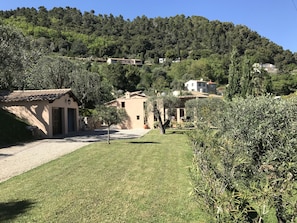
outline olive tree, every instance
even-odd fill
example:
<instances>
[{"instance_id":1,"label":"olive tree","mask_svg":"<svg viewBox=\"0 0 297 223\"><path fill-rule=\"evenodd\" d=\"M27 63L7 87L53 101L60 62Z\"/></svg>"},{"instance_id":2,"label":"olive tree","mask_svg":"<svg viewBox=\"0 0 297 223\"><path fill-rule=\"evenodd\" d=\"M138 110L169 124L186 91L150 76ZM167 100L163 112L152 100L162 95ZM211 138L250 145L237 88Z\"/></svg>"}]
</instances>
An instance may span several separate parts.
<instances>
[{"instance_id":1,"label":"olive tree","mask_svg":"<svg viewBox=\"0 0 297 223\"><path fill-rule=\"evenodd\" d=\"M100 105L108 101L112 100L111 89L112 88L110 84L105 81L101 78L100 74L92 72L82 69L75 69L70 75L70 86L73 91L81 103L81 107L82 109L89 108L93 108L97 105Z\"/></svg>"},{"instance_id":2,"label":"olive tree","mask_svg":"<svg viewBox=\"0 0 297 223\"><path fill-rule=\"evenodd\" d=\"M43 55L47 52L40 42L29 37L25 37L21 32L14 28L6 26L1 25L0 28L0 89L12 90L17 89L24 89L28 87L29 76L33 68L42 55Z\"/></svg>"},{"instance_id":3,"label":"olive tree","mask_svg":"<svg viewBox=\"0 0 297 223\"><path fill-rule=\"evenodd\" d=\"M58 88L56 89L67 88L71 88L71 82L70 77L72 72L77 69L74 63L69 60L64 58L54 57L45 56L40 59L36 65L32 70L31 74L28 78L28 85L30 88L39 89Z\"/></svg>"},{"instance_id":4,"label":"olive tree","mask_svg":"<svg viewBox=\"0 0 297 223\"><path fill-rule=\"evenodd\" d=\"M179 107L180 103L180 99L179 98L172 95L168 95L164 93L160 93L162 94L156 96L152 96L149 98L147 108L147 112L153 112L155 120L156 119L157 120L161 135L166 133L166 128L169 124L171 120L167 117L170 117L174 114L177 107Z\"/></svg>"},{"instance_id":5,"label":"olive tree","mask_svg":"<svg viewBox=\"0 0 297 223\"><path fill-rule=\"evenodd\" d=\"M213 217L215 222L263 222L268 216L274 216L276 222L294 222L297 218L296 187L297 167L297 119L296 115L297 107L296 99L286 100L279 100L266 96L260 97L249 97L245 99L236 99L227 103L217 122L217 129L201 129L191 135L192 140L195 151L195 160L192 174L195 184L195 191L198 199Z\"/></svg>"},{"instance_id":6,"label":"olive tree","mask_svg":"<svg viewBox=\"0 0 297 223\"><path fill-rule=\"evenodd\" d=\"M126 113L125 109L119 109L113 106L99 106L93 111L93 115L92 115L94 120L100 121L107 125L108 136L107 141L109 145L110 143L110 127L113 125L115 125L123 123L128 117L127 113Z\"/></svg>"},{"instance_id":7,"label":"olive tree","mask_svg":"<svg viewBox=\"0 0 297 223\"><path fill-rule=\"evenodd\" d=\"M222 111L225 104L224 100L221 98L204 98L200 99L196 98L198 99L192 99L185 102L185 106L187 117L189 117L191 121L193 121L196 125L198 128L201 124L202 125L214 126L217 120L218 114L218 113Z\"/></svg>"}]
</instances>

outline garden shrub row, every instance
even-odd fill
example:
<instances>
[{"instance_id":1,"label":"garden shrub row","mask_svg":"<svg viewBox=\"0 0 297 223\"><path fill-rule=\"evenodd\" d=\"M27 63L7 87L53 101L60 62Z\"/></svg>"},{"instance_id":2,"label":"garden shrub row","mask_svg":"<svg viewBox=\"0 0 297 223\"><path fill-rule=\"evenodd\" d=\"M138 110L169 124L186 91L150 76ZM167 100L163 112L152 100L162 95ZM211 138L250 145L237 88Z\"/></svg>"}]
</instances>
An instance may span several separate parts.
<instances>
[{"instance_id":1,"label":"garden shrub row","mask_svg":"<svg viewBox=\"0 0 297 223\"><path fill-rule=\"evenodd\" d=\"M259 97L250 97L246 99L235 99L231 101L222 101L212 106L221 105L214 109L202 107L208 103L200 104L199 111L207 110L211 117L212 127L205 122L189 133L194 151L194 159L191 174L195 186L194 191L201 208L213 218L213 222L295 222L297 218L296 178L297 174L297 99L279 100L267 95Z\"/></svg>"}]
</instances>

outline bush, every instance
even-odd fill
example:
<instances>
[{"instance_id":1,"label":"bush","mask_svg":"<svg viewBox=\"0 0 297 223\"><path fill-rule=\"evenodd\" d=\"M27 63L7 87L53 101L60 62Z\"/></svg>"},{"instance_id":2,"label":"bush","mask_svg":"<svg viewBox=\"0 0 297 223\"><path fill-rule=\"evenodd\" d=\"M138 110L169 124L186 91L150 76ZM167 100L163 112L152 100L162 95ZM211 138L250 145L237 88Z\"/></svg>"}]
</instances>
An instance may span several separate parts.
<instances>
[{"instance_id":1,"label":"bush","mask_svg":"<svg viewBox=\"0 0 297 223\"><path fill-rule=\"evenodd\" d=\"M296 152L297 144L297 118L296 114L297 108L296 100L276 100L271 97L260 97L256 98L240 99L229 102L218 118L216 130L205 127L197 131L190 136L195 151L192 175L195 185L195 191L198 201L207 209L209 214L213 216L215 222L260 222L275 213L275 221L282 222L294 222L297 218L296 186L295 179L297 175L297 156Z\"/></svg>"}]
</instances>

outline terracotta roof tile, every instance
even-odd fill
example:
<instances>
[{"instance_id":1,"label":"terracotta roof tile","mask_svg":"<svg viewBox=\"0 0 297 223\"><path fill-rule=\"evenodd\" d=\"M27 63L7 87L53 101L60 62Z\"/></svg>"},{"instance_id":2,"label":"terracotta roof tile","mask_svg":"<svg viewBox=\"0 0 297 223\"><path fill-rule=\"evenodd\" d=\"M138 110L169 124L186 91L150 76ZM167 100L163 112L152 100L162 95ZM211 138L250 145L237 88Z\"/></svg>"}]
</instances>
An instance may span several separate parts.
<instances>
[{"instance_id":1,"label":"terracotta roof tile","mask_svg":"<svg viewBox=\"0 0 297 223\"><path fill-rule=\"evenodd\" d=\"M4 93L2 92L0 95L0 102L8 102L27 101L53 101L68 93L69 93L73 96L74 96L70 89L48 89L46 90L23 90L10 92Z\"/></svg>"}]
</instances>

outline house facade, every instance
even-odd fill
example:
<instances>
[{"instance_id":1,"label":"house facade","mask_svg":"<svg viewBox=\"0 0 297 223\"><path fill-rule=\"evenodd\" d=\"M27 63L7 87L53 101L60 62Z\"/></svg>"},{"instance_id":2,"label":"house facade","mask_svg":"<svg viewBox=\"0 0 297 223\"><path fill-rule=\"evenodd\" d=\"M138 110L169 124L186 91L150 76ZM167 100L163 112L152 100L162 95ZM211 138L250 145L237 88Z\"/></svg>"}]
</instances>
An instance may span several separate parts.
<instances>
[{"instance_id":1,"label":"house facade","mask_svg":"<svg viewBox=\"0 0 297 223\"><path fill-rule=\"evenodd\" d=\"M47 90L33 90L15 91L3 94L0 95L0 107L14 114L20 118L26 120L31 125L37 128L39 136L49 138L59 135L68 134L79 130L79 109L78 111L79 102L70 89L51 89Z\"/></svg>"},{"instance_id":2,"label":"house facade","mask_svg":"<svg viewBox=\"0 0 297 223\"><path fill-rule=\"evenodd\" d=\"M107 64L114 64L119 63L125 65L131 65L142 66L142 60L138 59L134 59L120 58L108 58L107 60Z\"/></svg>"},{"instance_id":3,"label":"house facade","mask_svg":"<svg viewBox=\"0 0 297 223\"><path fill-rule=\"evenodd\" d=\"M202 79L200 80L190 80L185 83L185 86L188 91L195 92L206 93L210 93L215 94L216 92L216 83L211 81L205 81Z\"/></svg>"},{"instance_id":4,"label":"house facade","mask_svg":"<svg viewBox=\"0 0 297 223\"><path fill-rule=\"evenodd\" d=\"M136 91L138 92L126 92L125 95L107 103L105 104L108 106L116 106L114 107L125 109L126 112L128 116L128 119L123 123L117 126L118 128L125 129L134 129L147 127L148 128L153 128L154 122L154 116L152 112L148 112L147 105L148 107L147 102L148 98L145 94L140 91Z\"/></svg>"},{"instance_id":5,"label":"house facade","mask_svg":"<svg viewBox=\"0 0 297 223\"><path fill-rule=\"evenodd\" d=\"M127 129L148 128L153 129L157 123L157 119L154 115L154 111L152 103L149 102L148 98L145 94L140 91L135 92L126 92L124 96L118 98L105 104L107 106L113 106L119 108L125 109L128 116L128 118L124 123L117 125L117 128L123 129ZM191 94L185 95L172 94L180 99L180 106L173 109L169 109L164 107L163 101L161 95L156 98L154 105L159 110L161 118L164 124L165 120L169 120L175 123L181 123L187 120L187 116L185 106L186 101L194 99L202 100L209 97L209 95L204 93L196 92L191 92Z\"/></svg>"}]
</instances>

